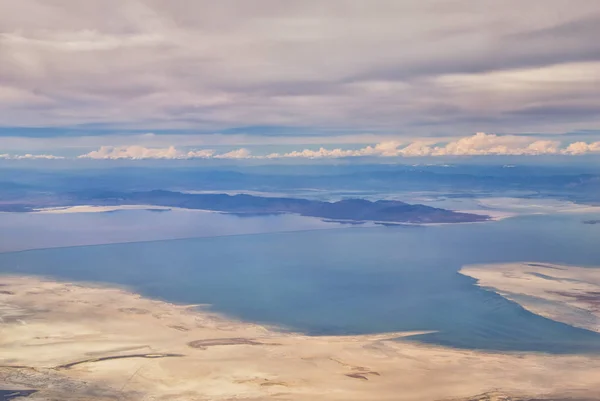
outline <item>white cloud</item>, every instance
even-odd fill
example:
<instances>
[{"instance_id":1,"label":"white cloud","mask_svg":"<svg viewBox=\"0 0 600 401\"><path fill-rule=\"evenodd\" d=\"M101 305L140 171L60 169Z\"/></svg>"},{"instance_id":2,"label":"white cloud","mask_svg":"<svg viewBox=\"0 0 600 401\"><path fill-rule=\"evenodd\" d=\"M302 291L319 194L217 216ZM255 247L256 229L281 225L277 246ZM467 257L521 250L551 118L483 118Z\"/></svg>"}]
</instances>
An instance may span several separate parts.
<instances>
[{"instance_id":1,"label":"white cloud","mask_svg":"<svg viewBox=\"0 0 600 401\"><path fill-rule=\"evenodd\" d=\"M335 158L346 157L359 156L360 151L350 150L343 150L338 148L330 150L321 147L320 149L316 150L305 149L301 151L294 151L286 153L281 154L277 153L273 153L269 154L265 157L269 159L284 158L307 158L311 159L324 158Z\"/></svg>"},{"instance_id":2,"label":"white cloud","mask_svg":"<svg viewBox=\"0 0 600 401\"><path fill-rule=\"evenodd\" d=\"M79 156L79 158L102 159L171 159L182 158L180 153L172 146L165 148L148 148L141 146L134 145L132 146L124 146L118 147L106 146L102 146L99 150L90 152L86 154Z\"/></svg>"},{"instance_id":3,"label":"white cloud","mask_svg":"<svg viewBox=\"0 0 600 401\"><path fill-rule=\"evenodd\" d=\"M65 159L65 157L52 155L48 154L26 154L22 155L6 154L0 154L0 159L11 160L16 160L37 159L41 159L52 160Z\"/></svg>"},{"instance_id":4,"label":"white cloud","mask_svg":"<svg viewBox=\"0 0 600 401\"><path fill-rule=\"evenodd\" d=\"M388 141L355 149L332 148L306 149L283 153L253 154L247 148L241 148L222 153L218 153L213 149L181 150L173 146L161 148L153 148L141 146L102 146L97 150L78 156L79 159L127 159L131 160L152 159L292 159L296 158L313 159L358 157L429 157L452 156L524 156L547 155L580 155L592 153L600 153L600 142L587 143L582 141L561 145L560 141L536 139L530 136L500 135L481 133L476 134L444 143L436 139L403 143L395 141ZM32 155L0 154L0 159L65 159L65 157L46 154Z\"/></svg>"},{"instance_id":5,"label":"white cloud","mask_svg":"<svg viewBox=\"0 0 600 401\"><path fill-rule=\"evenodd\" d=\"M203 150L194 150L190 151L185 154L185 158L212 158L215 153L215 151L211 149L205 149Z\"/></svg>"},{"instance_id":6,"label":"white cloud","mask_svg":"<svg viewBox=\"0 0 600 401\"><path fill-rule=\"evenodd\" d=\"M357 150L346 150L339 148L332 149L330 150L322 147L317 150L305 149L301 151L294 151L282 154L278 153L274 153L268 154L265 158L273 159L280 158L308 158L312 159L323 158L339 158L348 157L371 156L380 156L385 157L398 155L398 147L401 143L394 141L385 141L372 146L367 146Z\"/></svg>"},{"instance_id":7,"label":"white cloud","mask_svg":"<svg viewBox=\"0 0 600 401\"><path fill-rule=\"evenodd\" d=\"M97 150L78 156L81 159L128 159L132 160L153 159L181 159L212 158L250 158L250 153L245 149L240 149L223 154L216 155L214 150L208 149L184 151L176 149L173 145L165 148L152 148L135 145L131 146L102 146Z\"/></svg>"},{"instance_id":8,"label":"white cloud","mask_svg":"<svg viewBox=\"0 0 600 401\"><path fill-rule=\"evenodd\" d=\"M475 135L461 138L444 144L437 145L431 141L416 141L402 146L397 142L385 142L355 150L333 149L329 150L322 147L318 150L307 149L280 154L276 153L269 154L265 158L332 158L370 156L386 157L451 156L471 156L502 155L521 156L571 154L580 154L596 152L600 152L600 142L591 143L579 142L571 144L561 149L559 141L549 140L538 140L524 136L506 135L502 136L493 134L477 133Z\"/></svg>"},{"instance_id":9,"label":"white cloud","mask_svg":"<svg viewBox=\"0 0 600 401\"><path fill-rule=\"evenodd\" d=\"M417 141L410 144L406 146L401 149L396 149L396 152L400 155L409 157L412 156L428 156L432 154L432 149L430 145L426 142L421 141Z\"/></svg>"},{"instance_id":10,"label":"white cloud","mask_svg":"<svg viewBox=\"0 0 600 401\"><path fill-rule=\"evenodd\" d=\"M465 137L442 146L432 148L430 154L434 156L440 156L451 155L455 156L474 155L529 155L552 154L557 153L560 143L556 141L540 140L532 140L528 137L508 135L504 136L482 133L478 133L469 137Z\"/></svg>"},{"instance_id":11,"label":"white cloud","mask_svg":"<svg viewBox=\"0 0 600 401\"><path fill-rule=\"evenodd\" d=\"M240 148L240 149L235 150L222 154L215 155L214 158L225 159L244 159L253 158L253 157L250 152L250 151L244 148Z\"/></svg>"},{"instance_id":12,"label":"white cloud","mask_svg":"<svg viewBox=\"0 0 600 401\"><path fill-rule=\"evenodd\" d=\"M563 151L564 154L578 155L588 153L593 153L600 152L600 142L595 142L590 144L583 142L576 142L571 144L565 149Z\"/></svg>"},{"instance_id":13,"label":"white cloud","mask_svg":"<svg viewBox=\"0 0 600 401\"><path fill-rule=\"evenodd\" d=\"M395 141L388 141L379 143L372 148L371 147L367 147L363 149L363 153L366 155L374 154L378 154L382 156L397 156L396 152L399 145L400 147L400 143Z\"/></svg>"}]
</instances>

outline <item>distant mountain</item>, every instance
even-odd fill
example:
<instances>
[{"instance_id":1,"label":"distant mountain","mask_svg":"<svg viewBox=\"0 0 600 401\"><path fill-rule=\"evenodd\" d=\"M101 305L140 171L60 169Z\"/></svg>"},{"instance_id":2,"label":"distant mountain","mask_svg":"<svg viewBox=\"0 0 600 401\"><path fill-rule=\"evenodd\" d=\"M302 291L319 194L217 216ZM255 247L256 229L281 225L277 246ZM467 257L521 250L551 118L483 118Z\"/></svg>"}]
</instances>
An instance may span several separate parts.
<instances>
[{"instance_id":1,"label":"distant mountain","mask_svg":"<svg viewBox=\"0 0 600 401\"><path fill-rule=\"evenodd\" d=\"M242 214L290 213L333 220L369 221L407 223L442 223L473 222L489 220L488 216L457 212L418 204L409 204L398 201L382 200L373 202L362 199L348 199L335 202L327 202L312 200L291 198L263 197L242 194L238 195L216 194L187 194L179 192L160 190L139 192L125 192L87 191L83 193L71 193L71 202L77 204L116 205L139 204L197 209Z\"/></svg>"},{"instance_id":2,"label":"distant mountain","mask_svg":"<svg viewBox=\"0 0 600 401\"><path fill-rule=\"evenodd\" d=\"M179 167L161 168L153 167L87 168L66 170L18 169L0 169L0 200L20 198L30 200L40 195L61 194L72 191L99 190L128 192L133 191L148 191L159 188L174 191L204 191L227 192L233 190L292 193L299 190L326 191L356 191L389 192L433 191L446 194L510 191L512 196L547 197L566 199L584 203L600 204L600 174L590 168L525 166L506 168L499 166L456 166L448 167L436 166L376 165L354 166L275 166L248 167L240 171L224 168Z\"/></svg>"},{"instance_id":3,"label":"distant mountain","mask_svg":"<svg viewBox=\"0 0 600 401\"><path fill-rule=\"evenodd\" d=\"M388 204L384 203L366 204L359 200L344 201L340 203L317 202L299 198L321 199L340 199L338 194L355 193L357 197L383 197L394 193L431 192L438 197L513 197L568 200L580 203L600 205L600 175L593 167L559 166L516 166L508 168L504 166L461 165L452 166L368 165L338 165L227 167L142 167L136 164L118 168L49 169L15 168L0 168L0 210L26 210L32 208L99 202L149 203L224 211L232 213L294 213L325 218L377 221L441 221L469 219L459 214L432 208L423 210L421 205ZM222 194L213 199L208 193L219 194L241 192L281 194L290 198L232 198ZM201 192L207 195L188 195Z\"/></svg>"}]
</instances>

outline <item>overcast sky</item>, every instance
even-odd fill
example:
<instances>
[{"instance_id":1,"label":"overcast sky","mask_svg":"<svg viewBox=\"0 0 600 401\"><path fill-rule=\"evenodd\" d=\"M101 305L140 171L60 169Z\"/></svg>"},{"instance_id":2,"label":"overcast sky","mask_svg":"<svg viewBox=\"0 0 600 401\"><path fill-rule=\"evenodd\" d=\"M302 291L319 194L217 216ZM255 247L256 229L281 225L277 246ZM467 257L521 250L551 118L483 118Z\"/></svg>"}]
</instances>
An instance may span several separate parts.
<instances>
[{"instance_id":1,"label":"overcast sky","mask_svg":"<svg viewBox=\"0 0 600 401\"><path fill-rule=\"evenodd\" d=\"M600 0L438 0L287 1L273 0L232 1L174 0L21 0L0 2L0 153L66 146L60 137L71 136L70 142L84 146L200 146L218 142L240 147L249 142L268 144L389 143L407 143L473 137L476 132L503 134L538 133L536 140L551 140L557 134L583 132L582 141L594 144L600 125Z\"/></svg>"}]
</instances>

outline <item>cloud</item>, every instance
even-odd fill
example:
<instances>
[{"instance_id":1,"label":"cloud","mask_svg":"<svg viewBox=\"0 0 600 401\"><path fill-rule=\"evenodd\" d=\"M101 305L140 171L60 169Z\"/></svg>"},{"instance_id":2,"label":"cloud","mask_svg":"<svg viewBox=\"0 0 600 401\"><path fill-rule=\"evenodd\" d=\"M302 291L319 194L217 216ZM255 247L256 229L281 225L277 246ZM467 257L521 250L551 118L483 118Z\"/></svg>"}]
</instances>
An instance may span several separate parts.
<instances>
[{"instance_id":1,"label":"cloud","mask_svg":"<svg viewBox=\"0 0 600 401\"><path fill-rule=\"evenodd\" d=\"M133 145L135 146L123 146L119 147L103 146L99 149L80 156L78 158L103 159L172 159L183 158L183 155L172 146L165 148L149 148Z\"/></svg>"},{"instance_id":2,"label":"cloud","mask_svg":"<svg viewBox=\"0 0 600 401\"><path fill-rule=\"evenodd\" d=\"M278 153L272 153L267 155L266 158L270 159L283 158L307 158L311 159L326 158L330 158L351 157L360 155L360 151L336 149L329 150L322 147L320 149L316 150L305 149L301 151L294 151L287 153L280 154Z\"/></svg>"},{"instance_id":3,"label":"cloud","mask_svg":"<svg viewBox=\"0 0 600 401\"><path fill-rule=\"evenodd\" d=\"M116 129L189 129L215 132L240 127L294 127L334 134L341 132L393 133L398 137L430 135L447 136L479 129L491 132L561 132L600 125L600 93L596 89L600 81L600 2L582 0L575 5L565 0L486 2L485 7L473 6L473 2L440 0L345 2L309 0L284 5L277 0L259 0L232 7L229 1L174 2L147 0L111 0L80 2L22 0L0 2L0 126L62 127L67 126L106 126ZM71 135L59 130L51 135Z\"/></svg>"},{"instance_id":4,"label":"cloud","mask_svg":"<svg viewBox=\"0 0 600 401\"><path fill-rule=\"evenodd\" d=\"M252 158L250 151L244 148L243 148L231 151L224 154L219 154L214 156L214 158L225 159L243 159Z\"/></svg>"},{"instance_id":5,"label":"cloud","mask_svg":"<svg viewBox=\"0 0 600 401\"><path fill-rule=\"evenodd\" d=\"M103 34L93 30L80 30L74 36L61 31L47 32L42 36L36 37L29 37L14 33L3 33L2 38L3 42L9 46L13 46L36 47L40 49L48 49L53 51L74 52L85 52L102 51L150 46L161 42L161 37L157 35L111 35Z\"/></svg>"},{"instance_id":6,"label":"cloud","mask_svg":"<svg viewBox=\"0 0 600 401\"><path fill-rule=\"evenodd\" d=\"M172 146L161 148L155 148L140 146L102 146L97 150L80 155L77 159L98 159L111 160L126 159L131 160L154 159L263 159L322 159L364 157L431 157L454 156L525 156L548 155L580 155L600 152L600 142L586 142L580 141L564 144L559 141L545 139L541 140L531 136L503 135L480 133L441 143L438 139L421 140L405 143L394 141L386 141L356 149L333 148L305 149L282 153L256 154L245 148L240 148L223 153L219 153L211 149L182 150ZM29 154L22 155L0 154L0 159L65 159L65 157L46 154L33 155Z\"/></svg>"},{"instance_id":7,"label":"cloud","mask_svg":"<svg viewBox=\"0 0 600 401\"><path fill-rule=\"evenodd\" d=\"M558 141L538 140L532 141L530 138L518 136L500 136L492 134L478 133L470 137L466 137L442 146L431 148L430 155L437 156L441 156L450 155L454 156L475 155L527 155L556 154L560 143Z\"/></svg>"},{"instance_id":8,"label":"cloud","mask_svg":"<svg viewBox=\"0 0 600 401\"><path fill-rule=\"evenodd\" d=\"M186 153L184 158L210 158L214 156L215 151L211 149L206 149L202 150L193 150Z\"/></svg>"},{"instance_id":9,"label":"cloud","mask_svg":"<svg viewBox=\"0 0 600 401\"><path fill-rule=\"evenodd\" d=\"M249 151L245 149L239 149L223 154L215 154L214 150L208 149L184 151L176 149L173 145L165 148L152 148L141 146L133 145L131 146L102 146L97 150L78 156L81 159L128 159L132 160L153 159L182 159L233 158L247 158L251 157Z\"/></svg>"},{"instance_id":10,"label":"cloud","mask_svg":"<svg viewBox=\"0 0 600 401\"><path fill-rule=\"evenodd\" d=\"M0 159L11 160L24 160L39 159L54 160L65 159L65 157L52 155L48 154L26 154L22 155L6 154L0 154Z\"/></svg>"},{"instance_id":11,"label":"cloud","mask_svg":"<svg viewBox=\"0 0 600 401\"><path fill-rule=\"evenodd\" d=\"M600 152L600 142L595 142L590 144L583 142L576 142L571 144L562 152L566 154L577 155L589 153L593 153Z\"/></svg>"},{"instance_id":12,"label":"cloud","mask_svg":"<svg viewBox=\"0 0 600 401\"><path fill-rule=\"evenodd\" d=\"M386 142L356 150L329 149L321 148L317 151L308 149L281 154L273 153L265 157L270 159L283 158L333 158L366 156L387 157L399 157L472 156L500 155L507 156L561 155L560 154L570 155L600 152L600 142L588 144L584 142L577 142L569 145L565 148L561 148L559 141L547 140L536 140L526 136L500 135L481 133L476 133L475 135L461 138L444 144L439 144L423 141L418 141L402 145L397 142Z\"/></svg>"}]
</instances>

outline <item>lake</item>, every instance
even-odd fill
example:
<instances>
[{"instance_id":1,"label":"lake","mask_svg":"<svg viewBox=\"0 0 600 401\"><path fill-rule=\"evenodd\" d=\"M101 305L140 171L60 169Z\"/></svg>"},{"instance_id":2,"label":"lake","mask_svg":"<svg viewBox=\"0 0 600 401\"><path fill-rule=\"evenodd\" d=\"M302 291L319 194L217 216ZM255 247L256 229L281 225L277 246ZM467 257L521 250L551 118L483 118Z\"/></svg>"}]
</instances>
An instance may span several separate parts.
<instances>
[{"instance_id":1,"label":"lake","mask_svg":"<svg viewBox=\"0 0 600 401\"><path fill-rule=\"evenodd\" d=\"M600 214L582 213L521 216L489 223L430 226L363 227L334 225L296 216L253 216L251 225L246 218L212 213L209 218L212 226L219 227L217 219L224 218L233 228L221 233L241 235L31 250L0 254L0 273L35 274L70 280L93 281L126 285L144 295L179 303L211 304L214 310L241 319L275 325L312 334L350 334L413 330L433 330L437 332L413 338L418 341L457 347L505 351L600 352L600 335L537 316L494 293L477 287L473 280L456 273L465 264L519 261L536 261L600 267L599 225L582 224L583 220L600 219ZM175 212L120 211L109 214L80 214L76 226L82 225L85 219L115 219L137 221L142 217L156 216L164 224L170 217L181 219ZM38 224L50 233L59 216ZM286 232L268 232L282 229L277 218L287 222ZM248 234L249 227L262 234ZM160 223L142 229L160 228ZM8 236L5 223L1 231ZM198 228L189 235L202 231Z\"/></svg>"}]
</instances>

